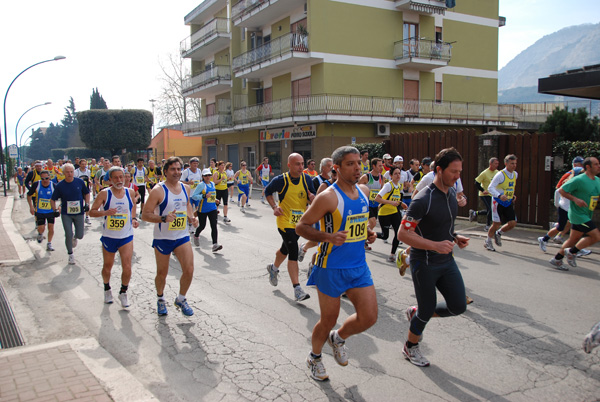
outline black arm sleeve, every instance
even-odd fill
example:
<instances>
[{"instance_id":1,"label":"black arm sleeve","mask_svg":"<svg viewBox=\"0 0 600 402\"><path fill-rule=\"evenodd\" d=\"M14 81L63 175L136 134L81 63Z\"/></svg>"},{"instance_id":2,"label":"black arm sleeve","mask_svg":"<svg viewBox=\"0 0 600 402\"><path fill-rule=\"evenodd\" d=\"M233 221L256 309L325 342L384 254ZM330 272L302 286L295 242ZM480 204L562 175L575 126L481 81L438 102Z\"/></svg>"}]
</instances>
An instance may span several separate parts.
<instances>
[{"instance_id":1,"label":"black arm sleeve","mask_svg":"<svg viewBox=\"0 0 600 402\"><path fill-rule=\"evenodd\" d=\"M486 191L486 189L484 189L481 185L481 183L480 183L475 180L475 185L478 190L482 192Z\"/></svg>"}]
</instances>

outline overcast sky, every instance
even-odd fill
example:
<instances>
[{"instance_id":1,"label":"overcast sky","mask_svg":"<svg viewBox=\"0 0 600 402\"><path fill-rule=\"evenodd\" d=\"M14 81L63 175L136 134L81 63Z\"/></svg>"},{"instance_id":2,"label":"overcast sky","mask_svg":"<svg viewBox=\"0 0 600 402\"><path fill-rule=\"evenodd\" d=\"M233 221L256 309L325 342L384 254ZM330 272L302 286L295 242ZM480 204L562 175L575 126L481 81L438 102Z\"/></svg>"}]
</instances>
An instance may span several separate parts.
<instances>
[{"instance_id":1,"label":"overcast sky","mask_svg":"<svg viewBox=\"0 0 600 402\"><path fill-rule=\"evenodd\" d=\"M151 110L150 100L159 96L161 86L159 60L166 60L169 54L178 53L180 41L189 35L189 28L183 24L183 18L199 4L199 0L158 1L154 0L106 0L96 3L79 0L25 0L20 1L3 1L0 7L0 36L2 40L2 58L0 62L0 96L3 97L9 84L18 73L34 63L60 55L67 56L65 60L49 62L32 68L16 80L8 95L6 106L9 144L15 143L15 124L22 113L33 106L47 102L53 104L33 109L24 116L18 127L18 137L31 124L44 120L46 127L50 122L59 123L71 95L78 111L89 109L91 90L97 87L110 108L142 109ZM600 0L500 0L500 15L507 17L507 26L500 28L499 61L500 68L538 39L564 27L588 22L595 23L600 22Z\"/></svg>"}]
</instances>

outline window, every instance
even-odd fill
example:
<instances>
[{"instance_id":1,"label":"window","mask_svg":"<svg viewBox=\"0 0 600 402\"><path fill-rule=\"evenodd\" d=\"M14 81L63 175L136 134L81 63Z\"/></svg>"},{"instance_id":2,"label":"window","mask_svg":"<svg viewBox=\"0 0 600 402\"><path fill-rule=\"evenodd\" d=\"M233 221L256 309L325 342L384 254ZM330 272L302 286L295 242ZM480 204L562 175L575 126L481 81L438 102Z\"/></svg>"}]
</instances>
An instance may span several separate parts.
<instances>
[{"instance_id":1,"label":"window","mask_svg":"<svg viewBox=\"0 0 600 402\"><path fill-rule=\"evenodd\" d=\"M435 103L441 104L442 102L442 82L435 82Z\"/></svg>"},{"instance_id":2,"label":"window","mask_svg":"<svg viewBox=\"0 0 600 402\"><path fill-rule=\"evenodd\" d=\"M442 27L436 27L436 32L435 37L436 43L442 43L443 39L442 34Z\"/></svg>"},{"instance_id":3,"label":"window","mask_svg":"<svg viewBox=\"0 0 600 402\"><path fill-rule=\"evenodd\" d=\"M242 80L242 89L246 89L247 85L247 79L245 78L243 79Z\"/></svg>"},{"instance_id":4,"label":"window","mask_svg":"<svg viewBox=\"0 0 600 402\"><path fill-rule=\"evenodd\" d=\"M294 98L305 97L310 96L311 92L310 76L305 78L292 81L292 97Z\"/></svg>"},{"instance_id":5,"label":"window","mask_svg":"<svg viewBox=\"0 0 600 402\"><path fill-rule=\"evenodd\" d=\"M246 40L247 30L247 28L242 28L241 31L241 40L244 41Z\"/></svg>"},{"instance_id":6,"label":"window","mask_svg":"<svg viewBox=\"0 0 600 402\"><path fill-rule=\"evenodd\" d=\"M410 23L403 23L403 31L404 47L403 51L404 53L404 57L418 57L418 34L419 36L418 24Z\"/></svg>"}]
</instances>

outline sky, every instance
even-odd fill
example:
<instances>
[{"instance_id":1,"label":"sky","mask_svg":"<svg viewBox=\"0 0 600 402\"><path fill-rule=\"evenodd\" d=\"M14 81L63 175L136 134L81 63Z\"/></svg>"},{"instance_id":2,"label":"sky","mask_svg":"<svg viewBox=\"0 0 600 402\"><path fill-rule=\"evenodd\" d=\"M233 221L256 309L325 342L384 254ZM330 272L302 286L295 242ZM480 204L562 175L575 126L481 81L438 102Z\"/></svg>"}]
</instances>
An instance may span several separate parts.
<instances>
[{"instance_id":1,"label":"sky","mask_svg":"<svg viewBox=\"0 0 600 402\"><path fill-rule=\"evenodd\" d=\"M60 122L70 97L73 97L77 111L88 110L92 89L97 87L110 109L142 109L153 111L149 100L158 98L161 90L161 60L165 63L170 54L178 54L180 41L189 36L189 27L184 25L184 17L200 4L200 0L159 1L155 0L106 0L96 3L78 0L27 0L23 1L3 1L0 7L0 31L2 54L0 62L0 95L4 94L13 79L23 70L33 64L62 55L66 60L48 62L34 67L24 73L12 85L6 101L8 144L15 144L15 126L20 116L31 107L48 102L53 104L34 108L22 117L17 132L18 138L28 126L43 120L41 127ZM600 22L600 0L500 0L500 15L507 18L506 26L499 29L499 69L541 37L571 25ZM30 130L23 137L24 144ZM2 145L6 145L3 132Z\"/></svg>"}]
</instances>

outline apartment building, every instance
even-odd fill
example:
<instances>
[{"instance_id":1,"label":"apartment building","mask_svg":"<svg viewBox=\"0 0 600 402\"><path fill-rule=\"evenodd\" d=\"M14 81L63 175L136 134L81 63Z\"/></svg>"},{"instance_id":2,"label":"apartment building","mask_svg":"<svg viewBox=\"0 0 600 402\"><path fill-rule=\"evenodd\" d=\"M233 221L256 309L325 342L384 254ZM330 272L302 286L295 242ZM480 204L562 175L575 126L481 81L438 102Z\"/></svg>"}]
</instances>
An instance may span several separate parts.
<instances>
[{"instance_id":1,"label":"apartment building","mask_svg":"<svg viewBox=\"0 0 600 402\"><path fill-rule=\"evenodd\" d=\"M191 76L183 84L184 96L202 98L202 119L184 126L185 136L202 136L205 164L212 157L233 162L236 168L242 158L252 167L258 165L262 157L268 156L275 169L285 169L288 154L297 152L308 158L319 160L341 145L366 142L379 142L392 132L415 131L435 128L472 126L485 133L488 127L512 127L516 124L497 103L498 37L499 21L498 0L457 0L451 9L442 0L232 0L205 0L185 17L185 23L190 26L191 35L181 42L181 55L191 60Z\"/></svg>"}]
</instances>

